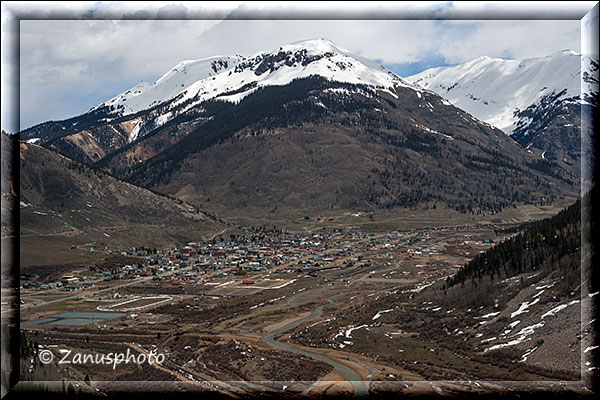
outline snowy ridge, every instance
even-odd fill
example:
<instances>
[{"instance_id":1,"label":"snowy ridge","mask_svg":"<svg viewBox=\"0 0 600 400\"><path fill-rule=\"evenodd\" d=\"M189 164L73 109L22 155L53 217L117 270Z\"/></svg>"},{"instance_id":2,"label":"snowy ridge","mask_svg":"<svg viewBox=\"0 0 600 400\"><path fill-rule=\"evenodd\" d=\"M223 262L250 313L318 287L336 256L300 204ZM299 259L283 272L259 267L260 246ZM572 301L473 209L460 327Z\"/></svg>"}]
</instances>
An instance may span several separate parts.
<instances>
[{"instance_id":1,"label":"snowy ridge","mask_svg":"<svg viewBox=\"0 0 600 400\"><path fill-rule=\"evenodd\" d=\"M450 101L454 105L511 135L517 126L523 127L527 122L520 119L518 113L533 105L537 104L550 97L560 101L567 100L579 101L581 93L581 55L571 50L563 50L545 57L520 60L508 60L486 57L480 57L466 63L449 67L433 68L407 78L406 79L434 92Z\"/></svg>"},{"instance_id":2,"label":"snowy ridge","mask_svg":"<svg viewBox=\"0 0 600 400\"><path fill-rule=\"evenodd\" d=\"M315 39L289 44L270 52L259 52L247 58L240 56L217 56L194 61L182 61L151 85L143 82L131 89L96 107L96 109L109 105L120 116L136 113L162 103L170 102L168 108L174 111L165 119L171 119L206 100L215 99L237 102L260 87L289 84L295 79L317 75L333 81L368 85L387 92L394 96L393 87L411 87L419 92L420 87L406 81L377 63L349 52L338 47L327 39Z\"/></svg>"},{"instance_id":3,"label":"snowy ridge","mask_svg":"<svg viewBox=\"0 0 600 400\"><path fill-rule=\"evenodd\" d=\"M93 110L106 106L112 106L118 109L119 115L133 114L146 109L170 99L174 97L190 85L199 80L207 78L232 68L243 58L240 56L215 56L198 60L193 60L183 61L179 63L155 82L151 84L143 82L92 109Z\"/></svg>"},{"instance_id":4,"label":"snowy ridge","mask_svg":"<svg viewBox=\"0 0 600 400\"><path fill-rule=\"evenodd\" d=\"M273 52L260 52L238 63L234 69L194 83L188 87L174 104L176 106L192 99L190 107L209 99L215 98L228 101L237 102L256 90L260 87L287 85L295 79L317 75L333 81L369 85L386 91L395 96L391 90L396 86L409 87L419 91L417 86L409 83L385 68L374 62L348 52L335 46L331 41L323 39L298 42L284 46Z\"/></svg>"}]
</instances>

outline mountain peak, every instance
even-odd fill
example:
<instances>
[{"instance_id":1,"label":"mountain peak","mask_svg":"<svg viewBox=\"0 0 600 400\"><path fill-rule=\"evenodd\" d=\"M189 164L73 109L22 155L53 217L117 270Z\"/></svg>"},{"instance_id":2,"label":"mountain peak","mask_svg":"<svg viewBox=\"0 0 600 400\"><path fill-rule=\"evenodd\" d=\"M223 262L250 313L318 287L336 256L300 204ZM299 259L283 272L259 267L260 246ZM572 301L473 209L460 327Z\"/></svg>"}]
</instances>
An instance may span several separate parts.
<instances>
[{"instance_id":1,"label":"mountain peak","mask_svg":"<svg viewBox=\"0 0 600 400\"><path fill-rule=\"evenodd\" d=\"M580 95L581 90L580 73L581 64L576 52L566 49L542 57L519 60L507 60L483 56L462 64L427 70L405 79L419 84L441 95L458 107L510 134L518 127L519 113L533 104L537 104L552 95L561 99L569 99Z\"/></svg>"},{"instance_id":2,"label":"mountain peak","mask_svg":"<svg viewBox=\"0 0 600 400\"><path fill-rule=\"evenodd\" d=\"M336 45L332 40L325 38L318 38L293 42L270 51L261 51L249 57L235 56L215 56L194 60L185 60L178 63L152 84L139 84L92 109L108 107L110 113L122 116L135 113L152 107L177 97L182 99L174 105L193 99L194 104L210 99L218 98L229 101L238 101L261 86L284 85L295 79L316 75L331 80L356 84L363 84L388 89L396 85L418 89L415 85L409 83L376 62L352 53Z\"/></svg>"}]
</instances>

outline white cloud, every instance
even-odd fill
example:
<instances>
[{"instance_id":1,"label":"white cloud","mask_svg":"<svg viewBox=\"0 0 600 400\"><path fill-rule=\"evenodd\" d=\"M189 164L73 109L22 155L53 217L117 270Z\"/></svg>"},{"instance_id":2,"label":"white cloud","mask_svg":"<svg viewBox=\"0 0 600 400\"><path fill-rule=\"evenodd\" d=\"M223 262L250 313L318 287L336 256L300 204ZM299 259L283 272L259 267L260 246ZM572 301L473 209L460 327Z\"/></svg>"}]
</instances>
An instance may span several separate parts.
<instances>
[{"instance_id":1,"label":"white cloud","mask_svg":"<svg viewBox=\"0 0 600 400\"><path fill-rule=\"evenodd\" d=\"M525 20L516 20L514 21L449 21L443 23L444 27L439 29L439 51L445 58L448 63L459 63L473 59L475 55L487 55L493 57L503 57L519 59L544 56L553 52L569 48L580 53L580 21L564 20L545 21Z\"/></svg>"}]
</instances>

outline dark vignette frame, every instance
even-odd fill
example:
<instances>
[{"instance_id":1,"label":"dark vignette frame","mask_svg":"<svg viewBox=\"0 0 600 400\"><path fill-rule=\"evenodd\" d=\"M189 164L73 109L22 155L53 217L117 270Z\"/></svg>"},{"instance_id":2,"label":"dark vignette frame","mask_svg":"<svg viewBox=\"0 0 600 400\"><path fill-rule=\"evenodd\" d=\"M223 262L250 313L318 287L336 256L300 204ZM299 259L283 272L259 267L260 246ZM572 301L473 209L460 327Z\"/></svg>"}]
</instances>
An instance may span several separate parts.
<instances>
[{"instance_id":1,"label":"dark vignette frame","mask_svg":"<svg viewBox=\"0 0 600 400\"><path fill-rule=\"evenodd\" d=\"M339 20L350 19L373 20L445 20L581 20L581 52L585 55L598 54L598 2L591 10L583 11L581 5L571 6L566 2L547 4L547 9L529 4L505 4L500 6L488 5L478 10L452 10L452 3L441 3L430 7L388 3L379 7L371 7L367 4L347 10L331 7L318 9L295 5L294 9L283 6L270 7L253 4L240 5L232 11L210 10L194 11L166 7L143 11L124 10L117 7L70 10L48 10L41 7L30 7L15 3L3 5L3 12L10 13L8 25L13 39L4 53L17 62L13 79L19 81L20 21L42 19L59 20L70 19L179 20L183 19L282 20ZM600 280L599 274L598 243L599 238L597 214L591 204L600 204L596 180L600 173L596 158L599 141L595 140L595 129L598 118L598 108L584 113L582 107L582 135L588 135L588 141L582 140L582 248L581 297L597 292ZM476 388L469 380L469 386L456 386L460 381L434 382L447 389L451 395L466 397L482 396L487 397L505 396L514 397L541 395L545 398L594 397L598 392L598 369L588 371L588 366L598 366L596 351L587 355L581 352L581 380L577 382L531 381L490 381L489 385ZM19 382L19 309L15 308L7 317L2 314L2 337L2 355L2 396L19 397L26 392L39 392L41 383L54 395L61 395L63 382ZM163 397L174 392L179 396L223 396L192 384L167 382L102 382L112 397L151 396ZM2 264L3 278L5 270L10 270L8 283L11 288L18 288L19 241L17 237L10 243L2 242L2 252L9 265ZM2 171L2 181L10 180L17 191L20 186L19 159L19 143L15 140L9 140L11 158L3 161L12 166L12 177ZM19 231L19 197L9 200L2 199L4 209L5 204L12 210L8 223L17 235ZM589 309L582 308L580 321L591 321L597 310L598 296L593 296ZM398 381L394 388L381 394L388 396L398 396L405 385ZM9 117L13 126L19 126L20 113L16 105ZM431 397L437 393L432 388L431 392L403 391L405 395ZM13 105L21 104L18 90L12 90L7 97ZM255 393L257 397L282 395L286 392ZM597 343L597 331L592 324L590 335L593 343ZM592 72L598 83L598 70ZM20 301L17 291L16 305ZM590 250L586 257L585 247ZM4 377L7 368L10 372Z\"/></svg>"}]
</instances>

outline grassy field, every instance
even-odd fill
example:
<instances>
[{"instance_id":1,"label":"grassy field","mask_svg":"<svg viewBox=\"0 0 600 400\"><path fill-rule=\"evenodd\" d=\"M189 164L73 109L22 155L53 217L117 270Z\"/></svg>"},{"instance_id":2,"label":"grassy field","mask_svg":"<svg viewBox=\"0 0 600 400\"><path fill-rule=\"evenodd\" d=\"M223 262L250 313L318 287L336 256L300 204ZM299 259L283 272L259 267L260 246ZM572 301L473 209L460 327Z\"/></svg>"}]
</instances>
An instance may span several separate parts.
<instances>
[{"instance_id":1,"label":"grassy field","mask_svg":"<svg viewBox=\"0 0 600 400\"><path fill-rule=\"evenodd\" d=\"M258 227L263 225L268 229L273 227L294 231L317 231L324 228L331 229L336 228L346 230L355 229L364 231L381 233L396 230L405 230L478 223L514 223L547 217L555 214L562 209L572 204L577 199L570 197L565 197L558 200L553 204L548 206L522 205L516 208L506 208L501 213L480 215L461 213L443 206L438 206L433 210L433 205L412 209L373 210L369 211L335 210L302 210L284 207L278 207L270 211L261 208L247 207L240 209L225 209L215 208L215 212L223 216L235 226L241 225Z\"/></svg>"}]
</instances>

